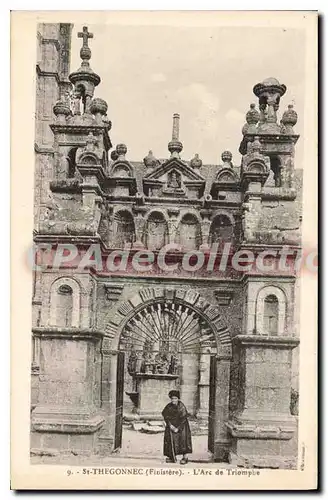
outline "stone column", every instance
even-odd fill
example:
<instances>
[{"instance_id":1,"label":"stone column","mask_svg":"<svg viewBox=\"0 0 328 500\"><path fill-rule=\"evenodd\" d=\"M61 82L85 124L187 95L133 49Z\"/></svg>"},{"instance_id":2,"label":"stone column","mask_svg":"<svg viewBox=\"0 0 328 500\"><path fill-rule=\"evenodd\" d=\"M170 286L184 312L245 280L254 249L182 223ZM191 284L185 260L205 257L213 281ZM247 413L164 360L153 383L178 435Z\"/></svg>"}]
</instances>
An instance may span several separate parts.
<instances>
[{"instance_id":1,"label":"stone column","mask_svg":"<svg viewBox=\"0 0 328 500\"><path fill-rule=\"evenodd\" d=\"M136 241L135 241L133 246L136 248L144 248L145 244L144 246L143 240L145 227L145 207L140 207L144 210L141 211L139 207L139 211L133 210L136 212L136 216L134 219L135 229Z\"/></svg>"},{"instance_id":2,"label":"stone column","mask_svg":"<svg viewBox=\"0 0 328 500\"><path fill-rule=\"evenodd\" d=\"M199 389L199 409L197 414L197 418L208 421L209 407L209 395L210 373L210 351L208 354L204 348L200 355L199 366L199 381L198 385Z\"/></svg>"},{"instance_id":3,"label":"stone column","mask_svg":"<svg viewBox=\"0 0 328 500\"><path fill-rule=\"evenodd\" d=\"M180 212L180 208L175 208L171 207L167 209L169 217L168 224L168 230L169 244L171 244L175 243L177 230L178 228L178 217Z\"/></svg>"},{"instance_id":4,"label":"stone column","mask_svg":"<svg viewBox=\"0 0 328 500\"><path fill-rule=\"evenodd\" d=\"M109 342L104 338L102 349L102 354L103 358L102 363L102 392L101 390L102 397L101 406L106 420L101 430L99 438L99 450L101 454L107 454L113 450L115 434L116 402L116 390L117 368L117 352L109 350Z\"/></svg>"},{"instance_id":5,"label":"stone column","mask_svg":"<svg viewBox=\"0 0 328 500\"><path fill-rule=\"evenodd\" d=\"M211 222L208 217L209 216L204 216L201 227L202 231L202 243L200 248L201 250L205 250L209 249L209 238Z\"/></svg>"},{"instance_id":6,"label":"stone column","mask_svg":"<svg viewBox=\"0 0 328 500\"><path fill-rule=\"evenodd\" d=\"M294 152L292 154L278 155L279 161L280 159L281 171L281 187L284 188L294 188L295 181L294 178L294 163L293 156Z\"/></svg>"},{"instance_id":7,"label":"stone column","mask_svg":"<svg viewBox=\"0 0 328 500\"><path fill-rule=\"evenodd\" d=\"M226 424L227 424L229 417L229 401L230 379L230 368L231 356L219 355L217 356L216 367L216 383L215 406L215 436L214 457L216 461L225 461L227 460L231 442Z\"/></svg>"},{"instance_id":8,"label":"stone column","mask_svg":"<svg viewBox=\"0 0 328 500\"><path fill-rule=\"evenodd\" d=\"M249 243L257 241L256 237L255 232L258 226L258 222L260 218L261 210L261 182L250 182L248 189L247 201L242 205L243 213L243 241Z\"/></svg>"},{"instance_id":9,"label":"stone column","mask_svg":"<svg viewBox=\"0 0 328 500\"><path fill-rule=\"evenodd\" d=\"M297 454L297 447L292 439L296 431L296 420L290 413L291 373L291 352L299 343L297 338L282 336L237 335L234 339L234 355L238 360L238 402L227 426L232 439L232 446L230 456L230 462L239 466L286 468L294 467Z\"/></svg>"},{"instance_id":10,"label":"stone column","mask_svg":"<svg viewBox=\"0 0 328 500\"><path fill-rule=\"evenodd\" d=\"M40 339L40 370L38 402L32 413L32 436L31 447L36 450L42 451L54 449L64 452L72 451L81 454L90 454L94 452L97 446L97 439L98 431L104 420L97 402L98 395L94 393L94 389L97 384L95 362L96 353L94 344L99 341L100 332L88 330L80 331L76 329L61 329L55 328L34 328L34 336Z\"/></svg>"}]
</instances>

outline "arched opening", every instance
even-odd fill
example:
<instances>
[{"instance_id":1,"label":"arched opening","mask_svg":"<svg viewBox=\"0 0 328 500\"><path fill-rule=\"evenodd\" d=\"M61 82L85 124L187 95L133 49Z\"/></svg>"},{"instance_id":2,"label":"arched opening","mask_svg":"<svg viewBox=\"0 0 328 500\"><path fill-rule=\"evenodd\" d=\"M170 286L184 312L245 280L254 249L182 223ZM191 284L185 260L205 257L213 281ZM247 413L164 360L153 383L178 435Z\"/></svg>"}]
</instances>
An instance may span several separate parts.
<instances>
[{"instance_id":1,"label":"arched opening","mask_svg":"<svg viewBox=\"0 0 328 500\"><path fill-rule=\"evenodd\" d=\"M278 335L278 327L279 305L278 300L276 296L271 294L267 296L264 300L264 333L270 335Z\"/></svg>"},{"instance_id":2,"label":"arched opening","mask_svg":"<svg viewBox=\"0 0 328 500\"><path fill-rule=\"evenodd\" d=\"M215 243L219 243L232 242L234 235L234 227L231 220L227 215L223 214L219 214L213 220L210 228L209 243L211 245Z\"/></svg>"},{"instance_id":3,"label":"arched opening","mask_svg":"<svg viewBox=\"0 0 328 500\"><path fill-rule=\"evenodd\" d=\"M86 91L84 85L77 85L76 88L75 93L76 91L76 95L77 99L79 96L80 100L80 114L84 114L86 110Z\"/></svg>"},{"instance_id":4,"label":"arched opening","mask_svg":"<svg viewBox=\"0 0 328 500\"><path fill-rule=\"evenodd\" d=\"M187 409L193 444L193 452L203 458L208 457L208 450L214 451L215 399L215 379L217 344L214 332L206 320L189 305L177 300L156 300L139 309L125 324L122 330L118 347L116 401L115 447L121 447L121 452L125 455L136 455L161 456L165 426L161 413L163 409L169 401L168 393L171 389L180 391L181 400ZM123 425L123 422L137 421L137 424ZM121 413L121 419L117 418Z\"/></svg>"},{"instance_id":5,"label":"arched opening","mask_svg":"<svg viewBox=\"0 0 328 500\"><path fill-rule=\"evenodd\" d=\"M123 248L125 244L132 244L135 240L135 230L134 221L132 216L130 212L126 211L120 211L115 214L114 219L114 225L115 245L119 248Z\"/></svg>"},{"instance_id":6,"label":"arched opening","mask_svg":"<svg viewBox=\"0 0 328 500\"><path fill-rule=\"evenodd\" d=\"M153 250L159 250L165 246L168 242L168 226L164 216L161 212L152 212L149 216L147 222L144 234L144 243L147 248Z\"/></svg>"},{"instance_id":7,"label":"arched opening","mask_svg":"<svg viewBox=\"0 0 328 500\"><path fill-rule=\"evenodd\" d=\"M177 243L181 245L184 250L189 250L198 249L201 244L201 230L199 222L196 216L192 214L185 214L182 218L177 231Z\"/></svg>"},{"instance_id":8,"label":"arched opening","mask_svg":"<svg viewBox=\"0 0 328 500\"><path fill-rule=\"evenodd\" d=\"M274 156L270 156L270 167L273 172L274 175L275 187L281 187L281 164L280 160L278 156L272 155Z\"/></svg>"},{"instance_id":9,"label":"arched opening","mask_svg":"<svg viewBox=\"0 0 328 500\"><path fill-rule=\"evenodd\" d=\"M67 156L68 164L68 178L73 178L75 177L76 167L76 153L78 148L76 147L72 148L71 148Z\"/></svg>"},{"instance_id":10,"label":"arched opening","mask_svg":"<svg viewBox=\"0 0 328 500\"><path fill-rule=\"evenodd\" d=\"M73 289L68 285L64 284L59 287L57 291L56 312L56 326L61 327L72 327L73 307Z\"/></svg>"},{"instance_id":11,"label":"arched opening","mask_svg":"<svg viewBox=\"0 0 328 500\"><path fill-rule=\"evenodd\" d=\"M287 307L286 295L283 290L276 286L268 286L261 289L258 294L256 302L256 333L262 335L277 335L281 336L285 334Z\"/></svg>"}]
</instances>

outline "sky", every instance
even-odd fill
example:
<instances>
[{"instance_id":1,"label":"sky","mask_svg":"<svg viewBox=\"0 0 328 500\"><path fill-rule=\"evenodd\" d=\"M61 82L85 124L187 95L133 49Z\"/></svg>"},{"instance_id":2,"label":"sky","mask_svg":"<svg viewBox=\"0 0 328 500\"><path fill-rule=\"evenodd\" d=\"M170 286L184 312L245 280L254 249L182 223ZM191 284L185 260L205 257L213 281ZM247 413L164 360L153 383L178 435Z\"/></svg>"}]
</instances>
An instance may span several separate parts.
<instances>
[{"instance_id":1,"label":"sky","mask_svg":"<svg viewBox=\"0 0 328 500\"><path fill-rule=\"evenodd\" d=\"M118 143L126 143L128 150L127 159L141 162L151 148L156 158L168 158L167 145L171 137L173 113L180 113L180 139L183 144L182 159L190 160L197 152L205 164L220 164L223 150L231 150L234 164L239 165L241 158L238 150L242 135L241 131L245 121L245 115L251 102L259 103L252 91L253 86L268 77L274 77L287 86L287 91L281 102L279 111L280 116L291 102L300 117L294 131L302 136L296 147L295 168L302 168L303 148L302 140L303 132L305 64L305 33L299 29L248 27L225 27L219 26L201 27L152 26L89 24L88 28L95 36L88 42L92 52L91 67L102 78L94 96L104 98L108 104L108 117L112 122L111 139L114 146ZM71 71L75 71L80 65L79 52L83 41L77 37L77 32L82 30L82 25L73 25Z\"/></svg>"}]
</instances>

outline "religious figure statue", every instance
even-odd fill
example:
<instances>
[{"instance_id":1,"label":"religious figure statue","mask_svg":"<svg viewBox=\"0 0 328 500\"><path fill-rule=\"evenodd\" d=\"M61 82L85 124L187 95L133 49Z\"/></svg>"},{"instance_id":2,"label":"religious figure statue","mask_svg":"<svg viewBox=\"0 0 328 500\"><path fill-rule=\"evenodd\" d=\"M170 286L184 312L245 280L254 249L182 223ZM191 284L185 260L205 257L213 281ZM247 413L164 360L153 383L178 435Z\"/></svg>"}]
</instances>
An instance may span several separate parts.
<instances>
[{"instance_id":1,"label":"religious figure statue","mask_svg":"<svg viewBox=\"0 0 328 500\"><path fill-rule=\"evenodd\" d=\"M81 113L81 99L82 95L80 91L76 89L75 89L72 94L72 98L71 96L72 102L72 111L73 115L80 115Z\"/></svg>"},{"instance_id":2,"label":"religious figure statue","mask_svg":"<svg viewBox=\"0 0 328 500\"><path fill-rule=\"evenodd\" d=\"M168 355L165 353L157 353L155 357L155 368L154 373L163 374L167 374L169 369L169 362Z\"/></svg>"},{"instance_id":3,"label":"religious figure statue","mask_svg":"<svg viewBox=\"0 0 328 500\"><path fill-rule=\"evenodd\" d=\"M169 176L168 181L168 187L174 189L179 189L181 186L181 178L179 174L177 172L173 171Z\"/></svg>"},{"instance_id":4,"label":"religious figure statue","mask_svg":"<svg viewBox=\"0 0 328 500\"><path fill-rule=\"evenodd\" d=\"M178 359L176 355L174 353L172 356L171 354L170 366L169 364L168 374L177 374L178 366Z\"/></svg>"},{"instance_id":5,"label":"religious figure statue","mask_svg":"<svg viewBox=\"0 0 328 500\"><path fill-rule=\"evenodd\" d=\"M127 367L129 375L133 376L134 374L135 376L137 365L137 355L135 351L132 351L129 358Z\"/></svg>"},{"instance_id":6,"label":"religious figure statue","mask_svg":"<svg viewBox=\"0 0 328 500\"><path fill-rule=\"evenodd\" d=\"M154 373L154 367L155 363L154 354L151 352L145 352L143 358L144 358L141 367L141 372L144 373Z\"/></svg>"}]
</instances>

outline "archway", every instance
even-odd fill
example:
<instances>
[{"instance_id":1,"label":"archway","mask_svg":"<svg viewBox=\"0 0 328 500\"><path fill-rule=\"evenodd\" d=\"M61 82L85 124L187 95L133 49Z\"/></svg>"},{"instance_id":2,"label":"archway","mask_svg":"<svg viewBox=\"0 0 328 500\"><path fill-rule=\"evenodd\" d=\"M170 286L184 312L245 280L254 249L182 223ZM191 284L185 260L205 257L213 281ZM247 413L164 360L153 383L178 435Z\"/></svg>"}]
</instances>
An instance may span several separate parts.
<instances>
[{"instance_id":1,"label":"archway","mask_svg":"<svg viewBox=\"0 0 328 500\"><path fill-rule=\"evenodd\" d=\"M220 309L212 305L197 292L191 290L167 288L160 289L146 288L119 307L117 314L107 327L107 331L112 337L111 342L112 366L110 371L116 383L111 385L111 394L109 398L116 406L111 408L111 432L113 436L113 449L122 447L122 428L124 416L128 426L138 429L140 422L159 421L163 407L168 402L167 394L170 389L178 388L189 413L197 440L199 431L203 432L205 447L215 455L221 442L227 445L225 421L228 417L231 346L230 334L220 315Z\"/></svg>"}]
</instances>

